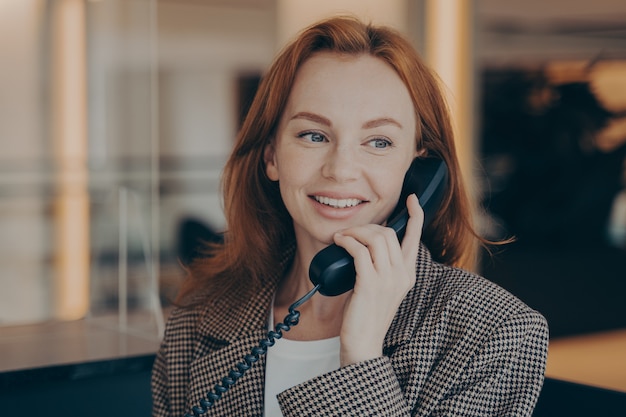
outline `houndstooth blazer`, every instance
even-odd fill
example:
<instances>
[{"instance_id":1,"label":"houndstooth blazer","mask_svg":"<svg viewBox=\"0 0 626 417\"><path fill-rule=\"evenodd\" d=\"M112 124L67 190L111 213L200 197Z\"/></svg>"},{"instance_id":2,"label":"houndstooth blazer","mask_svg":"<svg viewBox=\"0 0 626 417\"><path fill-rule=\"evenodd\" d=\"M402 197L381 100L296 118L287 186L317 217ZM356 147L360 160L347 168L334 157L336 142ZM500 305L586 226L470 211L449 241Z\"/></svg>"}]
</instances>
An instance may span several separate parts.
<instances>
[{"instance_id":1,"label":"houndstooth blazer","mask_svg":"<svg viewBox=\"0 0 626 417\"><path fill-rule=\"evenodd\" d=\"M501 288L479 276L434 262L423 244L418 255L416 284L403 301L386 336L382 357L355 364L327 373L284 391L278 397L284 417L317 416L531 416L543 382L548 342L548 325L541 315ZM191 309L177 309L170 316L163 341L154 364L152 381L153 417L181 417L200 401L267 333L267 322L274 286L268 286L246 305L243 314L230 314L229 304L237 301L235 295L214 305ZM206 416L263 416L265 361L263 357L207 412Z\"/></svg>"}]
</instances>

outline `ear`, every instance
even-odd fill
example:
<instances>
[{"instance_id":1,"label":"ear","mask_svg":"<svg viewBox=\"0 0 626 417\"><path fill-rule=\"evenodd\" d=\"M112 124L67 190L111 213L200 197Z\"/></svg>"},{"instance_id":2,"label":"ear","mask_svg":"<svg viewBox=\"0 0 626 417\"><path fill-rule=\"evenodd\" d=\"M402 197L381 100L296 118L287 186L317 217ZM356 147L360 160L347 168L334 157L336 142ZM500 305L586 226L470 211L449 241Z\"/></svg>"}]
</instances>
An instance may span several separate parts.
<instances>
[{"instance_id":1,"label":"ear","mask_svg":"<svg viewBox=\"0 0 626 417\"><path fill-rule=\"evenodd\" d=\"M272 141L265 146L264 153L264 160L266 168L266 174L269 179L273 181L278 181L279 177L278 172L278 167L275 158L275 151Z\"/></svg>"}]
</instances>

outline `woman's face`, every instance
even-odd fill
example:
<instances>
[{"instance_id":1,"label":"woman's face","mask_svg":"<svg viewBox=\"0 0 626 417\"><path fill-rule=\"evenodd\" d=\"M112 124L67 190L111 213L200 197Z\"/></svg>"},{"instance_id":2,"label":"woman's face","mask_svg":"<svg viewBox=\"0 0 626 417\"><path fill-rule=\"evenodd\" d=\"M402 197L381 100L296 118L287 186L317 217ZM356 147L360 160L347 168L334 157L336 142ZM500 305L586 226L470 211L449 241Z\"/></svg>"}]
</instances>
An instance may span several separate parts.
<instances>
[{"instance_id":1,"label":"woman's face","mask_svg":"<svg viewBox=\"0 0 626 417\"><path fill-rule=\"evenodd\" d=\"M326 52L314 55L304 63L298 72L274 140L265 153L267 175L271 180L278 181L282 198L293 220L299 248L310 247L316 251L331 243L334 232L353 226L371 223L383 224L397 203L405 174L416 154L415 121L414 108L407 89L394 70L383 61L370 55L349 56Z\"/></svg>"}]
</instances>

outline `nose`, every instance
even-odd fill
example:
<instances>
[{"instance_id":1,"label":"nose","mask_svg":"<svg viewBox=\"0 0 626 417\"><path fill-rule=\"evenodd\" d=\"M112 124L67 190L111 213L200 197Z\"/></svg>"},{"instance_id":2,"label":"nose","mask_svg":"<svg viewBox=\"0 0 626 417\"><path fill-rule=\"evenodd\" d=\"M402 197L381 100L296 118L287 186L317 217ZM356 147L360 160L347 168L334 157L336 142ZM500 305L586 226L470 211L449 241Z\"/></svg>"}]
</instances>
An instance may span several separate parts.
<instances>
[{"instance_id":1,"label":"nose","mask_svg":"<svg viewBox=\"0 0 626 417\"><path fill-rule=\"evenodd\" d=\"M326 155L326 157L322 170L322 175L327 178L335 180L337 182L349 182L357 179L360 175L360 165L353 150L338 146Z\"/></svg>"}]
</instances>

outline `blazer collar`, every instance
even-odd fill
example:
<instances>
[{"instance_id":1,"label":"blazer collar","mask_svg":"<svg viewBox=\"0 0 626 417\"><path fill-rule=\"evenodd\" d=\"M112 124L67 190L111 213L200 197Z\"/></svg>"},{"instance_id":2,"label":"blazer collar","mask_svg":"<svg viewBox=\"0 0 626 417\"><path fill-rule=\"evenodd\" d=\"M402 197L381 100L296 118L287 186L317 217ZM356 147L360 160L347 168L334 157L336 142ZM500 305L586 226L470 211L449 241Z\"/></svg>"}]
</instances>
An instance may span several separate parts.
<instances>
[{"instance_id":1,"label":"blazer collar","mask_svg":"<svg viewBox=\"0 0 626 417\"><path fill-rule=\"evenodd\" d=\"M295 246L288 248L280 262L278 270L274 275L264 278L264 284L259 291L247 300L240 299L239 294L234 293L228 294L220 300L213 301L202 308L198 330L199 334L220 341L231 342L246 334L265 328L269 317L270 307L277 286L285 270L292 261L295 250ZM220 316L220 320L215 319Z\"/></svg>"},{"instance_id":2,"label":"blazer collar","mask_svg":"<svg viewBox=\"0 0 626 417\"><path fill-rule=\"evenodd\" d=\"M414 286L405 297L398 309L386 336L384 343L384 350L388 349L408 341L412 338L418 327L420 322L420 318L423 317L423 309L428 303L427 299L433 287L433 283L441 272L436 263L432 259L430 252L423 243L420 243L416 264L416 282Z\"/></svg>"}]
</instances>

